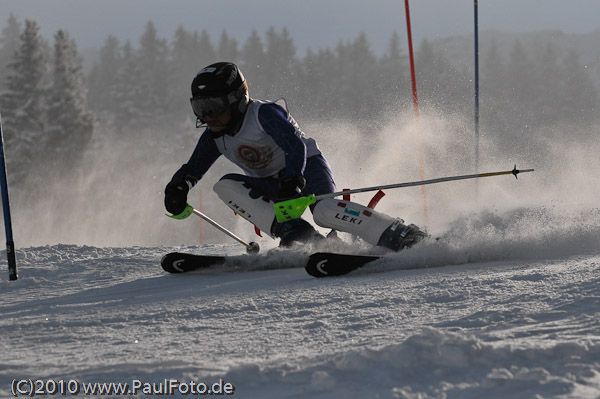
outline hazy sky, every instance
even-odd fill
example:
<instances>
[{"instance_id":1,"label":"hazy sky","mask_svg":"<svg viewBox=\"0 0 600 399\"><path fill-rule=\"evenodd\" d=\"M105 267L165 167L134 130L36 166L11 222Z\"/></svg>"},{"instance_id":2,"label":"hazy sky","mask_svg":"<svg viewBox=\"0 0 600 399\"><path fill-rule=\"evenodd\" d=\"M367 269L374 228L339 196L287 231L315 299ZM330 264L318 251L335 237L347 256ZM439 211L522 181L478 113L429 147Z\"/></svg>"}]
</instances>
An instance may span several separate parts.
<instances>
[{"instance_id":1,"label":"hazy sky","mask_svg":"<svg viewBox=\"0 0 600 399\"><path fill-rule=\"evenodd\" d=\"M272 26L279 30L285 25L293 37L301 57L307 47L314 49L333 47L341 40L352 40L363 30L375 50L379 52L385 48L394 29L406 39L406 26L403 0L354 0L230 0L224 1L182 0L0 0L0 28L4 26L11 11L22 21L26 18L35 19L40 25L44 36L48 39L60 28L66 29L76 41L80 49L100 46L110 33L123 41L130 40L136 45L147 21L152 20L161 36L170 40L178 26L183 25L188 31L207 29L216 43L223 29L243 44L254 27L261 36ZM479 14L480 30L497 29L509 32L526 32L544 29L560 29L566 32L588 33L600 27L600 0L479 0ZM410 0L413 37L416 45L423 37L433 38L473 32L473 0Z\"/></svg>"}]
</instances>

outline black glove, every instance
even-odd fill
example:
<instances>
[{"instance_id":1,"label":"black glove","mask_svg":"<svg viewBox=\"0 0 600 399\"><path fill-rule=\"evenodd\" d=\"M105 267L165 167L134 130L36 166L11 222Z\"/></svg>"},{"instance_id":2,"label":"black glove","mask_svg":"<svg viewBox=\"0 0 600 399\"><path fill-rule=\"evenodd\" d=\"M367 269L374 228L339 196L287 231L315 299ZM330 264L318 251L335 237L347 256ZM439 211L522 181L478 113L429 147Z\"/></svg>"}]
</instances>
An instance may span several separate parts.
<instances>
[{"instance_id":1,"label":"black glove","mask_svg":"<svg viewBox=\"0 0 600 399\"><path fill-rule=\"evenodd\" d=\"M165 195L165 198L164 202L166 210L170 213L174 215L178 215L184 211L187 205L187 195L189 191L189 186L186 180L180 179L175 179L168 183L164 191Z\"/></svg>"},{"instance_id":2,"label":"black glove","mask_svg":"<svg viewBox=\"0 0 600 399\"><path fill-rule=\"evenodd\" d=\"M304 177L300 175L296 176L288 176L281 179L280 184L280 189L277 195L276 202L278 202L296 198L299 198L302 194L301 192L304 188L306 184L306 181Z\"/></svg>"}]
</instances>

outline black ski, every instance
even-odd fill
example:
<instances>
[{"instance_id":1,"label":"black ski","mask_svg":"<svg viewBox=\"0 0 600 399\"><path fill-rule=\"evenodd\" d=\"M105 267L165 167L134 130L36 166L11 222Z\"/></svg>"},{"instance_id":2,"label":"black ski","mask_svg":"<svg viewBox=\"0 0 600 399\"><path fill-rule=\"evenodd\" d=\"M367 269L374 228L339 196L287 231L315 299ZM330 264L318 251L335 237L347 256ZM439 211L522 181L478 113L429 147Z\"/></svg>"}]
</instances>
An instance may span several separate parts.
<instances>
[{"instance_id":1,"label":"black ski","mask_svg":"<svg viewBox=\"0 0 600 399\"><path fill-rule=\"evenodd\" d=\"M174 252L165 255L161 260L161 265L164 270L170 273L183 273L210 267L214 265L224 264L226 258L223 256L198 255Z\"/></svg>"},{"instance_id":2,"label":"black ski","mask_svg":"<svg viewBox=\"0 0 600 399\"><path fill-rule=\"evenodd\" d=\"M305 267L307 273L315 277L322 277L339 276L347 274L373 261L380 259L380 256L366 255L357 255L343 254L324 252L321 252L310 255Z\"/></svg>"}]
</instances>

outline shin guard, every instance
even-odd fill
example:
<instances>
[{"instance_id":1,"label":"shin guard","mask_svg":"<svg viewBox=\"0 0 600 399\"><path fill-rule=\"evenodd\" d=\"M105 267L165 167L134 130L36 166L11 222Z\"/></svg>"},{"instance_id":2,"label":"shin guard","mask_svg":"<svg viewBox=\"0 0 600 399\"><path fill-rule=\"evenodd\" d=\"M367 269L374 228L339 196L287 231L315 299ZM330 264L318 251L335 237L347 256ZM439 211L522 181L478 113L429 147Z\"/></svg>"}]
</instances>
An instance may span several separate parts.
<instances>
[{"instance_id":1,"label":"shin guard","mask_svg":"<svg viewBox=\"0 0 600 399\"><path fill-rule=\"evenodd\" d=\"M357 236L374 246L378 245L380 239L383 233L387 229L397 220L391 217L359 204L349 201L334 199L323 199L316 204L313 211L313 216L315 223L322 227L329 228L349 233ZM400 218L400 223L404 222Z\"/></svg>"},{"instance_id":2,"label":"shin guard","mask_svg":"<svg viewBox=\"0 0 600 399\"><path fill-rule=\"evenodd\" d=\"M271 230L275 217L274 207L272 202L261 198L252 198L250 195L250 188L246 186L244 182L226 179L222 179L213 186L213 189L220 199L236 213L256 226L263 232L271 236L272 234Z\"/></svg>"}]
</instances>

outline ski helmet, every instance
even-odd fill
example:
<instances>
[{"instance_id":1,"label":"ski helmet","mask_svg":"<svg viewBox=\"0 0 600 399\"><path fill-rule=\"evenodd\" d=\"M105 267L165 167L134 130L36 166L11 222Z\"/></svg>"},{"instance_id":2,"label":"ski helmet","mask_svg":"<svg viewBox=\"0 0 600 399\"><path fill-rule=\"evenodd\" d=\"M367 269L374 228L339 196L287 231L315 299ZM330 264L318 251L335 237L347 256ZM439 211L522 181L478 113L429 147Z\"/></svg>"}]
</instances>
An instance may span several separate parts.
<instances>
[{"instance_id":1,"label":"ski helmet","mask_svg":"<svg viewBox=\"0 0 600 399\"><path fill-rule=\"evenodd\" d=\"M193 80L191 87L192 96L190 101L194 114L198 117L198 121L202 126L204 117L217 117L229 108L232 110L232 126L245 112L249 102L248 87L245 79L241 71L235 64L227 62L219 62L208 66L199 71Z\"/></svg>"}]
</instances>

